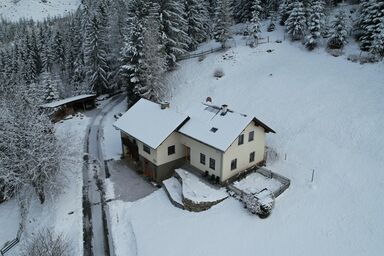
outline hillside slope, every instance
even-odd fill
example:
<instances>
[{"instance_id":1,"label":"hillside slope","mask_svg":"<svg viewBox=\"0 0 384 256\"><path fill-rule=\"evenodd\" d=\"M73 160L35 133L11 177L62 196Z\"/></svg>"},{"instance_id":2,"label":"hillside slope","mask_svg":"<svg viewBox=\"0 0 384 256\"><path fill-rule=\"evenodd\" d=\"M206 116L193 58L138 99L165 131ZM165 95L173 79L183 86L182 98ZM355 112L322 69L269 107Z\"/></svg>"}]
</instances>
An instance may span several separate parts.
<instances>
[{"instance_id":1,"label":"hillside slope","mask_svg":"<svg viewBox=\"0 0 384 256\"><path fill-rule=\"evenodd\" d=\"M17 21L22 18L38 20L40 21L49 16L63 16L69 13L75 11L79 6L82 0L48 0L45 4L40 0L20 0L15 3L15 0L1 0L0 5L0 16L8 20Z\"/></svg>"},{"instance_id":2,"label":"hillside slope","mask_svg":"<svg viewBox=\"0 0 384 256\"><path fill-rule=\"evenodd\" d=\"M168 85L173 89L169 99L172 107L182 111L205 100L207 96L212 97L215 104L228 104L230 109L254 115L272 127L278 133L267 135L267 144L277 152L279 158L268 162L268 168L291 179L291 187L277 199L276 206L271 216L264 220L251 215L235 200L231 198L205 212L196 214L183 211L172 206L161 190L138 202L127 204L115 200L112 205L115 226L112 230L118 255L127 255L135 251L140 255L283 255L381 255L384 250L384 220L382 216L384 201L378 198L384 191L384 133L384 63L362 65L350 62L345 58L351 53L356 53L357 46L351 43L345 51L345 55L337 58L331 56L321 48L311 52L306 51L301 44L288 41L276 44L274 39L283 39L282 27L278 27L277 32L264 34L270 37L271 43L261 45L253 49L247 47L241 36L237 36L233 47L224 53L211 54L202 61L192 59L181 62L178 70L169 74ZM226 75L219 79L213 78L213 71L221 67ZM314 182L310 182L313 169L315 171Z\"/></svg>"}]
</instances>

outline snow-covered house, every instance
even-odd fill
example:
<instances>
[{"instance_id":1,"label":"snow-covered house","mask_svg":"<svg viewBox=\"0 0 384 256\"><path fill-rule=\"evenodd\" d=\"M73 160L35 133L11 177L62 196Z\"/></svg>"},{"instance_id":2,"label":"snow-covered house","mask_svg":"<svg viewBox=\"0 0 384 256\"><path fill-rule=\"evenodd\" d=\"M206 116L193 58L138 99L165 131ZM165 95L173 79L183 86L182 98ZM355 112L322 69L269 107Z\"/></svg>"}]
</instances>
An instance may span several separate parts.
<instances>
[{"instance_id":1,"label":"snow-covered house","mask_svg":"<svg viewBox=\"0 0 384 256\"><path fill-rule=\"evenodd\" d=\"M265 137L267 133L274 131L258 119L252 116L235 112L226 105L218 106L208 103L199 104L187 113L180 113L173 109L167 104L157 104L142 98L124 114L114 125L121 132L124 154L136 160L141 162L144 174L159 182L171 176L175 168L188 164L205 173L217 177L221 183L240 172L264 161L265 149Z\"/></svg>"}]
</instances>

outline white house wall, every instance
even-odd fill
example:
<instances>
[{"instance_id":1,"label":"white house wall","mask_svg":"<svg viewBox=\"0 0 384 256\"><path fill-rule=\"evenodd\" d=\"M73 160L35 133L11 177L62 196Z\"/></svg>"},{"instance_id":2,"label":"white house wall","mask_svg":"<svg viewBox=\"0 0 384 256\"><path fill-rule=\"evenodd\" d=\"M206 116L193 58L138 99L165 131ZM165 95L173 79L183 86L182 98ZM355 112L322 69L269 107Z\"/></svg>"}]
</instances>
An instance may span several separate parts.
<instances>
[{"instance_id":1,"label":"white house wall","mask_svg":"<svg viewBox=\"0 0 384 256\"><path fill-rule=\"evenodd\" d=\"M144 143L136 139L136 141L138 148L138 153L145 158L157 166L185 157L185 147L181 144L180 139L180 134L174 132L156 149L150 148L150 154L149 154L143 150L143 145ZM168 155L168 147L174 145L175 145L175 153L171 155ZM133 141L133 138L122 133L122 136L130 139L130 141Z\"/></svg>"},{"instance_id":2,"label":"white house wall","mask_svg":"<svg viewBox=\"0 0 384 256\"><path fill-rule=\"evenodd\" d=\"M221 177L221 168L222 156L222 152L207 145L202 143L180 133L181 143L190 148L190 165L194 166L204 172L208 171L209 174ZM209 158L215 159L215 170L212 170L209 166ZM204 154L206 158L205 161L205 165L200 163L200 153Z\"/></svg>"},{"instance_id":3,"label":"white house wall","mask_svg":"<svg viewBox=\"0 0 384 256\"><path fill-rule=\"evenodd\" d=\"M157 165L161 165L181 158L185 157L185 148L183 144L181 143L180 138L180 134L176 132L173 132L157 149ZM171 155L168 155L168 147L174 145L175 145L175 153Z\"/></svg>"},{"instance_id":4,"label":"white house wall","mask_svg":"<svg viewBox=\"0 0 384 256\"><path fill-rule=\"evenodd\" d=\"M223 181L252 166L259 162L263 161L264 157L265 145L265 137L266 135L263 128L255 125L252 121L245 129L242 133L244 136L244 142L242 145L238 145L238 138L234 141L224 154L223 159L223 170L222 181ZM231 170L231 162L233 159L237 159L237 167L235 170ZM254 140L248 143L249 132L254 131ZM249 160L251 152L255 152L255 161L250 163Z\"/></svg>"}]
</instances>

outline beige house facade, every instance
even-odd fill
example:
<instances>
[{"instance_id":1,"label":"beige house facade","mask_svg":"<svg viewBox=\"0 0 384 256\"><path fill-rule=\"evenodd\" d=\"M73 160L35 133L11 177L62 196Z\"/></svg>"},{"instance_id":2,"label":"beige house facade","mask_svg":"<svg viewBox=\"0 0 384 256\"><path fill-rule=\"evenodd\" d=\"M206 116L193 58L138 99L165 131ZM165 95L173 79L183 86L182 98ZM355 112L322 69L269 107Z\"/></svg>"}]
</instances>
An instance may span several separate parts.
<instances>
[{"instance_id":1,"label":"beige house facade","mask_svg":"<svg viewBox=\"0 0 384 256\"><path fill-rule=\"evenodd\" d=\"M114 125L121 133L124 157L128 157L140 163L143 174L158 182L168 178L173 175L174 169L189 165L214 179L223 183L230 178L258 164L262 164L265 160L265 149L266 133L275 132L259 120L253 117L230 110L226 105L218 106L208 103L199 104L193 109L186 113L178 113L168 105L157 104L144 99L141 99L124 114Z\"/></svg>"}]
</instances>

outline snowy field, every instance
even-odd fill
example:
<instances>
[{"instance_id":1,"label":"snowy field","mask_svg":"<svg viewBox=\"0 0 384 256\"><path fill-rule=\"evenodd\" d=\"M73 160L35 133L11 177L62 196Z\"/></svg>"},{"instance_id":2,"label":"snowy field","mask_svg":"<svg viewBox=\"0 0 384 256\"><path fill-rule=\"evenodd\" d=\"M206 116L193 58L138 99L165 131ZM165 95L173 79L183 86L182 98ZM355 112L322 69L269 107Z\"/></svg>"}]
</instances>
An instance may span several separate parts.
<instances>
[{"instance_id":1,"label":"snowy field","mask_svg":"<svg viewBox=\"0 0 384 256\"><path fill-rule=\"evenodd\" d=\"M348 46L343 56L336 58L331 56L322 48L308 53L300 43L285 42L274 44L274 39L284 39L279 25L277 31L267 34L273 43L263 44L253 49L247 47L240 36L236 37L235 46L225 53L212 54L200 63L197 59L183 60L179 69L168 76L168 83L172 90L170 100L171 106L183 112L194 104L199 104L208 96L213 97L213 103L228 104L231 109L254 115L273 128L278 134L267 134L267 145L279 154L276 160L268 163L268 168L291 179L291 187L276 200L276 205L270 217L263 220L248 213L236 199L230 198L205 212L192 213L175 208L169 201L164 191L160 190L145 198L134 203L110 202L114 226L112 232L117 255L183 255L187 256L200 255L302 255L381 255L384 250L384 201L377 198L384 193L384 99L384 63L361 65L347 61L348 54L355 53L356 45L352 44ZM213 77L215 68L222 68L225 74L220 80ZM312 170L315 170L314 182L310 183Z\"/></svg>"},{"instance_id":2,"label":"snowy field","mask_svg":"<svg viewBox=\"0 0 384 256\"><path fill-rule=\"evenodd\" d=\"M82 160L84 145L84 138L87 126L89 122L89 118L85 117L81 118L78 117L56 124L56 133L59 139L65 143L68 143L68 149L71 153L71 161L63 163L63 176L59 177L62 188L56 195L49 195L42 206L34 196L31 202L28 216L26 222L26 226L19 244L6 254L8 255L19 255L23 242L38 232L46 228L56 233L62 233L69 241L71 248L71 255L81 255L83 248L83 228L82 205L82 187L83 183L82 176ZM18 206L14 199L11 201L0 205L0 223L1 227L0 232L0 246L7 240L15 239L19 223Z\"/></svg>"},{"instance_id":3,"label":"snowy field","mask_svg":"<svg viewBox=\"0 0 384 256\"><path fill-rule=\"evenodd\" d=\"M37 21L40 21L49 16L53 17L56 16L64 16L74 11L80 6L81 0L48 0L47 3L44 3L40 0L20 0L15 3L14 4L15 0L0 0L0 17L13 21L17 21L22 18L26 18L27 19L31 18Z\"/></svg>"}]
</instances>

